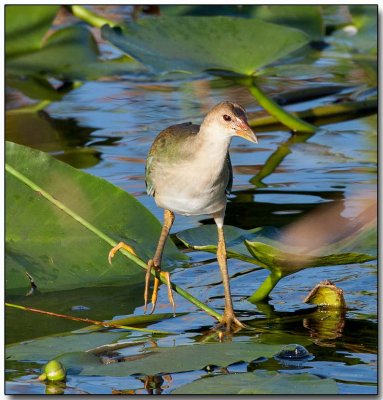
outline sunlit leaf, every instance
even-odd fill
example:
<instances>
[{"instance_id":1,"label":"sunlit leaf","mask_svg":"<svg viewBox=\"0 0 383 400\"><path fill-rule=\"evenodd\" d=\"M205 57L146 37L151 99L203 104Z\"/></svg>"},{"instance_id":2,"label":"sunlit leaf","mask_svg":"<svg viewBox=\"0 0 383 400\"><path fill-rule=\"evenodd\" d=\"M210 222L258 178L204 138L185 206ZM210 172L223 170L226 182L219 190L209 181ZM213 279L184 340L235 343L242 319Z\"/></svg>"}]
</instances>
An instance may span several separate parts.
<instances>
[{"instance_id":1,"label":"sunlit leaf","mask_svg":"<svg viewBox=\"0 0 383 400\"><path fill-rule=\"evenodd\" d=\"M124 240L134 248L138 256L145 260L149 259L154 253L161 228L160 224L151 213L132 196L104 180L75 169L41 152L9 142L6 145L6 162L14 172L7 168L6 182L6 288L28 288L28 281L25 275L26 270L32 277L39 289L60 290L106 283L132 284L143 281L143 271L131 260L121 255L115 256L112 266L108 264L107 258L111 245L89 230L83 223L90 224L117 242ZM67 209L71 210L81 217L84 222L80 222L65 212L20 178L20 174L49 194ZM165 264L185 257L168 241L164 260Z\"/></svg>"},{"instance_id":2,"label":"sunlit leaf","mask_svg":"<svg viewBox=\"0 0 383 400\"><path fill-rule=\"evenodd\" d=\"M338 390L336 382L332 379L323 379L311 374L306 373L298 374L285 374L272 371L256 371L249 373L232 374L217 376L212 376L197 380L172 391L172 394L194 394L192 395L205 394L209 395L218 394L239 394L243 395L258 394L271 394L275 395L280 394L286 395L311 394L337 394Z\"/></svg>"},{"instance_id":3,"label":"sunlit leaf","mask_svg":"<svg viewBox=\"0 0 383 400\"><path fill-rule=\"evenodd\" d=\"M102 29L102 36L120 49L157 72L182 71L201 71L209 69L215 69L226 70L248 75L252 74L259 68L285 56L308 42L308 38L303 32L283 26L268 23L255 19L246 19L218 16L220 17L163 17L142 19L124 26L112 28L106 24Z\"/></svg>"}]
</instances>

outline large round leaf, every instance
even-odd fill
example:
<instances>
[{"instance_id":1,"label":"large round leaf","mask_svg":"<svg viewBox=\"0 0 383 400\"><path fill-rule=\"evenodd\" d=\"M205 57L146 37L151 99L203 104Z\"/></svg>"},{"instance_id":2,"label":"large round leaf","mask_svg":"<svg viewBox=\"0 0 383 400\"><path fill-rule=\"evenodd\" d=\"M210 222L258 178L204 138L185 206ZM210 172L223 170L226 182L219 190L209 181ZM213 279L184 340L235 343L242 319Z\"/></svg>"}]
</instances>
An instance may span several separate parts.
<instances>
[{"instance_id":1,"label":"large round leaf","mask_svg":"<svg viewBox=\"0 0 383 400\"><path fill-rule=\"evenodd\" d=\"M31 275L39 289L59 290L68 288L89 286L102 283L136 283L142 281L144 275L141 269L131 260L117 253L111 267L108 263L107 258L111 245L88 228L86 224L94 227L106 237L116 242L123 240L135 248L138 256L145 260L153 256L161 228L160 224L153 215L132 196L102 179L89 175L55 159L45 153L12 143L6 143L6 289L28 287L28 281L25 276L25 271ZM185 258L169 240L165 252L164 264ZM53 200L62 204L62 208L41 194L42 191L48 193ZM79 217L74 218L63 209L70 210Z\"/></svg>"},{"instance_id":2,"label":"large round leaf","mask_svg":"<svg viewBox=\"0 0 383 400\"><path fill-rule=\"evenodd\" d=\"M200 71L210 69L226 70L248 75L252 74L258 69L276 60L305 45L308 41L307 35L301 31L287 27L264 22L257 19L247 19L219 16L217 17L162 17L150 19L142 19L124 26L112 28L106 24L102 29L103 37L128 54L157 72L180 71Z\"/></svg>"},{"instance_id":3,"label":"large round leaf","mask_svg":"<svg viewBox=\"0 0 383 400\"><path fill-rule=\"evenodd\" d=\"M7 56L23 53L35 50L41 47L43 39L48 30L51 26L53 20L59 9L58 5L41 6L31 5L7 5L5 8L5 28L6 50Z\"/></svg>"},{"instance_id":4,"label":"large round leaf","mask_svg":"<svg viewBox=\"0 0 383 400\"><path fill-rule=\"evenodd\" d=\"M160 9L161 15L184 16L211 16L226 15L250 18L258 18L265 21L288 26L304 31L312 39L318 39L322 37L324 33L324 23L320 6L310 5L161 5Z\"/></svg>"},{"instance_id":5,"label":"large round leaf","mask_svg":"<svg viewBox=\"0 0 383 400\"><path fill-rule=\"evenodd\" d=\"M232 374L217 376L212 376L204 379L200 379L185 385L173 391L172 394L211 394L240 394L244 395L259 394L270 394L274 395L279 394L287 395L308 394L337 394L338 390L336 382L332 379L322 379L314 375L306 373L296 374L295 375L278 373L273 371L255 371L250 373Z\"/></svg>"}]
</instances>

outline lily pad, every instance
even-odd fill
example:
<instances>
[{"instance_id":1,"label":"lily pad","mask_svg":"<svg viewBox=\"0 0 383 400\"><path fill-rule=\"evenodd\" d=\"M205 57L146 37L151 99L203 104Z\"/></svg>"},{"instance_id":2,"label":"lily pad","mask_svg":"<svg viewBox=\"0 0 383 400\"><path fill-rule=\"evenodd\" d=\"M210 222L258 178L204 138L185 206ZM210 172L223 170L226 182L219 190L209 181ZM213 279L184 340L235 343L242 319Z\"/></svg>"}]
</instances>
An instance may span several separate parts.
<instances>
[{"instance_id":1,"label":"lily pad","mask_svg":"<svg viewBox=\"0 0 383 400\"><path fill-rule=\"evenodd\" d=\"M6 37L7 52L6 73L6 82L8 86L16 88L32 98L59 100L63 94L72 88L62 92L55 89L45 78L53 77L64 82L76 80L96 79L102 76L118 75L125 74L130 71L144 72L144 68L127 56L109 60L102 60L97 44L90 30L82 25L74 24L55 31L49 35L48 33L52 20L58 9L58 6L7 6L6 23L7 28Z\"/></svg>"},{"instance_id":2,"label":"lily pad","mask_svg":"<svg viewBox=\"0 0 383 400\"><path fill-rule=\"evenodd\" d=\"M44 37L51 25L58 11L60 6L56 5L46 5L42 6L30 5L8 5L5 8L5 48L7 57L10 56L25 53L39 49L42 45Z\"/></svg>"},{"instance_id":3,"label":"lily pad","mask_svg":"<svg viewBox=\"0 0 383 400\"><path fill-rule=\"evenodd\" d=\"M244 395L257 394L274 394L292 395L305 394L337 394L338 390L336 382L332 379L322 379L314 375L306 373L296 374L287 374L270 371L256 371L249 373L232 374L217 376L213 376L197 380L172 391L172 394L212 394L240 394Z\"/></svg>"},{"instance_id":4,"label":"lily pad","mask_svg":"<svg viewBox=\"0 0 383 400\"><path fill-rule=\"evenodd\" d=\"M320 40L324 34L324 24L320 6L312 5L263 5L253 7L251 13L252 16L263 20L277 24L289 26L304 31L313 40Z\"/></svg>"},{"instance_id":5,"label":"lily pad","mask_svg":"<svg viewBox=\"0 0 383 400\"><path fill-rule=\"evenodd\" d=\"M115 283L134 284L143 280L143 271L133 260L116 254L112 266L108 265L107 257L113 242L125 241L133 247L140 258L146 260L153 256L161 229L161 225L155 217L132 196L104 180L75 169L44 153L13 143L6 143L6 288L27 288L29 284L24 272L29 272L40 290L60 290L77 287L92 286L102 283ZM186 258L177 250L173 243L168 241L165 253L164 266ZM42 191L52 197L48 198L42 195Z\"/></svg>"},{"instance_id":6,"label":"lily pad","mask_svg":"<svg viewBox=\"0 0 383 400\"><path fill-rule=\"evenodd\" d=\"M143 19L113 28L107 25L102 26L102 36L124 52L157 72L183 71L188 72L202 71L211 69L226 70L241 74L250 75L254 73L260 68L287 55L305 45L308 41L307 35L299 30L265 22L257 19L247 19L219 16L215 17L163 17Z\"/></svg>"},{"instance_id":7,"label":"lily pad","mask_svg":"<svg viewBox=\"0 0 383 400\"><path fill-rule=\"evenodd\" d=\"M249 362L259 357L271 357L277 353L280 349L280 345L271 345L255 343L249 343L234 342L230 343L221 343L199 344L169 348L154 348L149 350L145 353L140 353L143 357L125 362L104 365L97 363L85 365L80 375L122 376L135 374L152 375L160 373L171 373L203 369L208 365L216 365L221 367L225 367L235 362L242 361Z\"/></svg>"},{"instance_id":8,"label":"lily pad","mask_svg":"<svg viewBox=\"0 0 383 400\"><path fill-rule=\"evenodd\" d=\"M266 298L278 282L282 278L307 268L326 266L331 266L358 263L374 260L375 256L365 253L351 252L351 248L357 250L363 243L354 238L350 242L346 239L336 244L322 248L322 256L313 256L308 259L306 255L300 255L297 249L291 248L291 254L280 250L285 248L278 239L281 231L272 227L258 228L248 231L234 227L224 226L228 257L235 258L256 264L271 271L271 273L256 291L250 296L248 300L255 303ZM188 247L213 253L217 252L217 239L216 226L207 225L186 230L177 234L178 238ZM363 237L367 235L362 232L359 237ZM348 252L340 252L347 248Z\"/></svg>"},{"instance_id":9,"label":"lily pad","mask_svg":"<svg viewBox=\"0 0 383 400\"><path fill-rule=\"evenodd\" d=\"M320 6L310 5L181 5L161 5L160 10L161 15L176 16L229 16L251 18L257 18L265 21L288 26L302 30L313 39L320 39L324 32L324 26L322 14Z\"/></svg>"},{"instance_id":10,"label":"lily pad","mask_svg":"<svg viewBox=\"0 0 383 400\"><path fill-rule=\"evenodd\" d=\"M279 236L279 230L273 227L257 228L253 230L245 230L233 226L225 225L224 228L225 238L227 250L227 256L230 258L235 258L255 264L257 262L252 256L245 244L245 240L254 240L257 238L261 237L265 240L271 241ZM177 233L176 237L188 247L193 249L216 254L218 238L217 233L217 229L215 225L205 225L198 227L185 230Z\"/></svg>"},{"instance_id":11,"label":"lily pad","mask_svg":"<svg viewBox=\"0 0 383 400\"><path fill-rule=\"evenodd\" d=\"M58 356L63 353L72 352L79 352L84 351L103 345L112 343L127 336L127 332L92 332L94 333L82 334L74 334L70 333L63 335L55 335L47 337L44 337L10 345L6 347L5 351L7 360L34 361L47 361Z\"/></svg>"}]
</instances>

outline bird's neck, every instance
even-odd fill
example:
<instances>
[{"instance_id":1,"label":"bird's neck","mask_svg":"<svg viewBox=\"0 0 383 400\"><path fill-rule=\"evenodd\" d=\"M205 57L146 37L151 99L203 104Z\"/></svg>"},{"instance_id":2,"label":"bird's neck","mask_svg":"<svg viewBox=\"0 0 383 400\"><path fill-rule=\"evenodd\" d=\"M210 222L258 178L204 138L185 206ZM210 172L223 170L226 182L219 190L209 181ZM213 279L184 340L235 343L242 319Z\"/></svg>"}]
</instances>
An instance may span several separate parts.
<instances>
[{"instance_id":1,"label":"bird's neck","mask_svg":"<svg viewBox=\"0 0 383 400\"><path fill-rule=\"evenodd\" d=\"M224 162L231 142L231 137L224 134L218 129L216 129L212 126L207 124L202 124L199 132L197 136L198 150L206 156L211 158L212 160L215 159Z\"/></svg>"}]
</instances>

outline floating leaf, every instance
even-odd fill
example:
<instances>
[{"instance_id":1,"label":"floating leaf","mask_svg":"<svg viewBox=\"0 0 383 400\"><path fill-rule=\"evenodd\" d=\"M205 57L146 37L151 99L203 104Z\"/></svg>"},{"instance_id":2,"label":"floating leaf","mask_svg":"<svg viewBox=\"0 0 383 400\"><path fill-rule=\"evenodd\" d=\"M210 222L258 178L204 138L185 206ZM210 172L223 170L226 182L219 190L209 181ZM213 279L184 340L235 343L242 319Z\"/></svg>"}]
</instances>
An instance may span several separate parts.
<instances>
[{"instance_id":1,"label":"floating leaf","mask_svg":"<svg viewBox=\"0 0 383 400\"><path fill-rule=\"evenodd\" d=\"M60 6L56 5L46 5L42 6L30 5L8 5L5 8L5 45L7 57L22 53L26 53L40 48L44 37L51 26L52 22L58 11Z\"/></svg>"},{"instance_id":2,"label":"floating leaf","mask_svg":"<svg viewBox=\"0 0 383 400\"><path fill-rule=\"evenodd\" d=\"M70 288L96 285L102 283L115 283L134 284L143 280L143 273L131 259L117 255L111 267L108 263L107 257L113 243L123 240L130 244L142 259L147 260L153 255L160 232L161 226L154 216L132 196L102 179L75 169L41 152L22 146L7 142L6 147L6 288L28 288L25 270L31 275L39 289L61 290ZM164 264L185 258L169 240L166 248ZM49 195L49 199L42 195L42 190Z\"/></svg>"},{"instance_id":3,"label":"floating leaf","mask_svg":"<svg viewBox=\"0 0 383 400\"><path fill-rule=\"evenodd\" d=\"M263 20L277 24L289 26L303 31L313 39L317 40L321 39L324 34L324 23L320 6L310 5L264 5L253 7L251 11L252 16Z\"/></svg>"},{"instance_id":4,"label":"floating leaf","mask_svg":"<svg viewBox=\"0 0 383 400\"><path fill-rule=\"evenodd\" d=\"M255 371L250 373L230 374L226 375L206 377L185 385L173 391L172 394L194 394L192 395L205 394L209 395L218 394L240 394L244 395L257 394L281 394L285 395L312 394L337 394L338 390L336 382L332 379L322 379L314 375L306 373L294 374L285 374L272 371Z\"/></svg>"},{"instance_id":5,"label":"floating leaf","mask_svg":"<svg viewBox=\"0 0 383 400\"><path fill-rule=\"evenodd\" d=\"M351 242L346 239L338 243L339 249L334 245L325 247L322 250L323 256L314 256L307 260L307 255L300 255L294 252L294 247L291 253L283 252L279 249L284 247L278 239L280 233L278 229L272 227L260 228L248 231L233 227L224 226L227 246L227 256L256 264L271 271L271 273L265 280L254 294L249 297L249 301L254 303L262 300L267 297L278 281L284 277L304 269L313 267L343 265L348 264L359 263L374 260L376 257L363 253L352 252L342 253L340 249L351 248ZM201 250L213 253L217 251L216 239L217 235L215 226L209 225L186 230L177 234L177 237L187 246L196 250ZM354 238L352 240L355 250L363 244ZM334 254L326 254L328 250L333 250Z\"/></svg>"},{"instance_id":6,"label":"floating leaf","mask_svg":"<svg viewBox=\"0 0 383 400\"><path fill-rule=\"evenodd\" d=\"M229 16L251 18L257 18L265 21L287 26L304 31L307 34L313 39L320 39L324 33L324 26L321 7L312 5L219 5L161 5L160 10L161 15L176 16Z\"/></svg>"},{"instance_id":7,"label":"floating leaf","mask_svg":"<svg viewBox=\"0 0 383 400\"><path fill-rule=\"evenodd\" d=\"M303 32L290 28L265 22L255 19L245 19L219 16L217 17L163 17L142 19L124 26L112 28L106 24L102 29L102 36L127 54L158 72L181 71L195 72L211 69L227 70L242 74L251 75L258 69L285 56L295 50L303 46L308 42L308 38Z\"/></svg>"},{"instance_id":8,"label":"floating leaf","mask_svg":"<svg viewBox=\"0 0 383 400\"><path fill-rule=\"evenodd\" d=\"M30 49L36 51L23 51L7 58L6 69L6 84L20 90L34 98L57 100L63 95L53 88L44 78L48 77L54 77L64 82L76 80L96 79L101 76L119 75L134 71L144 72L144 68L130 58L125 56L117 59L107 60L101 60L98 46L90 30L81 25L71 25L56 31L49 36L41 47Z\"/></svg>"},{"instance_id":9,"label":"floating leaf","mask_svg":"<svg viewBox=\"0 0 383 400\"><path fill-rule=\"evenodd\" d=\"M230 343L220 343L198 344L168 348L160 348L146 349L146 353L139 352L143 357L125 362L104 365L97 363L86 365L81 372L81 375L92 375L125 376L134 374L153 375L160 373L171 373L202 369L208 365L216 365L221 367L225 367L235 362L242 361L249 362L259 357L271 357L280 350L280 345L271 345L255 343L249 343L234 342Z\"/></svg>"},{"instance_id":10,"label":"floating leaf","mask_svg":"<svg viewBox=\"0 0 383 400\"><path fill-rule=\"evenodd\" d=\"M224 227L227 255L230 258L236 258L247 262L256 263L256 260L252 257L245 244L245 239L250 239L254 240L259 237L268 238L271 240L277 237L279 233L278 229L271 227L261 228L257 228L253 230L245 230L232 226L226 225ZM199 227L189 229L176 233L177 238L183 242L187 247L216 254L218 239L216 225L204 225Z\"/></svg>"},{"instance_id":11,"label":"floating leaf","mask_svg":"<svg viewBox=\"0 0 383 400\"><path fill-rule=\"evenodd\" d=\"M105 321L106 322L112 324L130 326L145 325L161 321L165 319L171 318L175 317L173 313L163 313L159 314L137 315ZM108 329L104 327L99 325L91 325L89 326L75 331L75 333L85 333ZM176 316L184 315L184 313L177 313Z\"/></svg>"},{"instance_id":12,"label":"floating leaf","mask_svg":"<svg viewBox=\"0 0 383 400\"><path fill-rule=\"evenodd\" d=\"M127 332L93 332L95 333L81 334L75 334L55 335L47 337L44 337L10 345L6 347L5 351L7 360L34 361L47 361L56 357L63 353L70 352L84 351L103 345L115 342L119 339L127 336Z\"/></svg>"}]
</instances>

